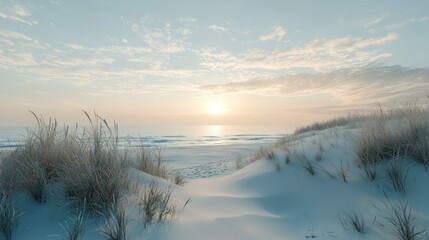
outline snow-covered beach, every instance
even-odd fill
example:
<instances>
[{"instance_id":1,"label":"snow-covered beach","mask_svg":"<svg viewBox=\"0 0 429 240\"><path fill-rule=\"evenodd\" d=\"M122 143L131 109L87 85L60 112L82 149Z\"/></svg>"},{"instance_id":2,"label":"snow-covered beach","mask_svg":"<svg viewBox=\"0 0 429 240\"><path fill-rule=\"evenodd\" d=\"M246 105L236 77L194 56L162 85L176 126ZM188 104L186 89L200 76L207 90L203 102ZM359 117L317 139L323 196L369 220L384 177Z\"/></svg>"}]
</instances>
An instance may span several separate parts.
<instances>
[{"instance_id":1,"label":"snow-covered beach","mask_svg":"<svg viewBox=\"0 0 429 240\"><path fill-rule=\"evenodd\" d=\"M424 143L424 135L418 134L401 141L393 155L386 155L390 149L374 148L377 144L369 145L364 140L380 137L379 141L389 140L392 148L396 138L407 138L406 134L417 126L423 131L427 131L427 109L421 111L417 107L407 110L392 110L385 115L349 117L341 126L336 126L342 119L310 126L278 140L255 144L236 144L171 147L164 147L162 155L169 174L184 177L186 181L176 185L172 180L156 177L132 167L126 170L134 190L125 193L120 200L124 213L126 228L126 239L312 239L403 239L401 227L416 239L427 239L429 208L427 204L429 194L426 190L429 177L422 149L427 149L426 145L417 151L410 147L400 148L407 141L415 141L414 145ZM71 210L70 200L64 192L63 182L46 182L46 202L37 202L24 191L18 191L13 196L17 224L13 227L13 239L70 239L67 235L77 222L75 212ZM142 212L141 197L146 196L148 185L171 193L168 203L174 213L168 218L146 222L148 212ZM105 239L106 222L98 217L87 215L82 221L83 230L82 239ZM116 224L117 218L110 218ZM373 162L369 162L369 153ZM142 187L145 191L136 191ZM114 225L108 225L111 231ZM382 148L385 143L378 143Z\"/></svg>"},{"instance_id":2,"label":"snow-covered beach","mask_svg":"<svg viewBox=\"0 0 429 240\"><path fill-rule=\"evenodd\" d=\"M158 0L97 1L54 0L42 1L0 0L0 240L293 240L297 239L336 240L429 240L429 1L362 0L358 1L330 0L321 1L301 0L242 1Z\"/></svg>"}]
</instances>

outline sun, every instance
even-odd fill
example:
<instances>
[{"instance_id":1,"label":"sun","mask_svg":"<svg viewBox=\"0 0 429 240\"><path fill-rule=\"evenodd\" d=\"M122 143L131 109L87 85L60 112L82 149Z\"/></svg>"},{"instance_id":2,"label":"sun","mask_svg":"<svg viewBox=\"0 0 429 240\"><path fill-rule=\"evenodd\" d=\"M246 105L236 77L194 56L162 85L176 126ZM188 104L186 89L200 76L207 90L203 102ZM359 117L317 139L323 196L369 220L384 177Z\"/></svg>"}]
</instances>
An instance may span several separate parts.
<instances>
[{"instance_id":1,"label":"sun","mask_svg":"<svg viewBox=\"0 0 429 240\"><path fill-rule=\"evenodd\" d=\"M225 108L223 106L219 105L213 105L209 107L208 106L207 112L211 115L221 115L225 113Z\"/></svg>"},{"instance_id":2,"label":"sun","mask_svg":"<svg viewBox=\"0 0 429 240\"><path fill-rule=\"evenodd\" d=\"M203 103L202 107L205 114L213 117L217 117L222 116L230 112L230 107L226 99L216 96L215 97L211 96L212 97L206 97L208 98L201 102Z\"/></svg>"}]
</instances>

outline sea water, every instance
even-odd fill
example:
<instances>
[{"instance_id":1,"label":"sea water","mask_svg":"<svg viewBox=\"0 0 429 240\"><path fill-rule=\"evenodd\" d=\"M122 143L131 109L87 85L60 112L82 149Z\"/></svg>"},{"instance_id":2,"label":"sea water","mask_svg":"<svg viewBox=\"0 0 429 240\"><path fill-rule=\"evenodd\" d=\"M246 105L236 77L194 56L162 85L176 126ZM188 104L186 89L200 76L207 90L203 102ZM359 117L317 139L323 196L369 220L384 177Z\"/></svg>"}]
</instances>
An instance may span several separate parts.
<instances>
[{"instance_id":1,"label":"sea water","mask_svg":"<svg viewBox=\"0 0 429 240\"><path fill-rule=\"evenodd\" d=\"M170 147L193 146L223 145L236 144L253 144L271 142L275 141L286 134L290 133L291 129L286 126L271 125L263 126L219 125L196 125L192 126L188 125L176 126L169 125L167 126L127 126L119 127L118 132L120 146L133 147L144 145L149 146ZM26 137L28 129L32 127L16 126L0 126L0 148L14 148L20 145Z\"/></svg>"},{"instance_id":2,"label":"sea water","mask_svg":"<svg viewBox=\"0 0 429 240\"><path fill-rule=\"evenodd\" d=\"M118 131L119 139L119 146L131 150L142 145L142 144L148 147L153 146L161 147L163 159L172 173L178 173L189 179L202 178L225 174L235 170L235 159L239 156L249 156L255 153L261 147L265 147L271 145L281 137L293 131L286 126L260 126L204 125L188 126L127 126L119 127ZM18 146L24 141L29 128L21 126L0 126L0 150L12 150Z\"/></svg>"}]
</instances>

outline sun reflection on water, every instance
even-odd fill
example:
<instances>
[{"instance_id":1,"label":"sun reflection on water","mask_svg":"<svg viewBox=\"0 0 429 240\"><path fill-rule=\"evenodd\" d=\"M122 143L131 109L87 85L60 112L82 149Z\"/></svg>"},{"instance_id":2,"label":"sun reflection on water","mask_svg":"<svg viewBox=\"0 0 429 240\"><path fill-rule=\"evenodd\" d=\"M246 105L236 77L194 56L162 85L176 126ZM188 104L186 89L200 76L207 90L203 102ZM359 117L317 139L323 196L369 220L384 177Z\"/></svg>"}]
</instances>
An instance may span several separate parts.
<instances>
[{"instance_id":1,"label":"sun reflection on water","mask_svg":"<svg viewBox=\"0 0 429 240\"><path fill-rule=\"evenodd\" d=\"M223 134L223 126L221 125L209 125L208 128L208 132L209 134L207 135L212 136L222 136Z\"/></svg>"}]
</instances>

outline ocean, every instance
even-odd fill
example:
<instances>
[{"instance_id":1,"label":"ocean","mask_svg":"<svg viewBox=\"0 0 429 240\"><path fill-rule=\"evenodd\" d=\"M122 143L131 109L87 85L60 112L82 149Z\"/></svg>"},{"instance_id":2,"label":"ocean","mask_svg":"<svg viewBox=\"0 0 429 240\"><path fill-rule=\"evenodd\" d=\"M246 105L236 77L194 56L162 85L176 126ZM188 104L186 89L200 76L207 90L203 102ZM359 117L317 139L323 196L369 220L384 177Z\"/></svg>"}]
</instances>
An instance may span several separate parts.
<instances>
[{"instance_id":1,"label":"ocean","mask_svg":"<svg viewBox=\"0 0 429 240\"><path fill-rule=\"evenodd\" d=\"M179 147L238 144L253 144L273 142L286 134L291 133L293 129L287 126L271 125L264 126L262 125L251 126L233 125L192 125L163 126L119 126L119 134L120 146L133 147L141 145L142 141L144 145L149 146L170 147ZM0 148L14 148L20 145L25 138L27 131L27 127L21 126L0 126Z\"/></svg>"},{"instance_id":2,"label":"ocean","mask_svg":"<svg viewBox=\"0 0 429 240\"><path fill-rule=\"evenodd\" d=\"M237 156L250 156L262 147L271 145L281 137L293 131L293 129L283 126L277 126L273 125L263 126L203 125L191 126L181 126L119 126L119 146L130 150L143 144L148 147L153 146L161 147L163 159L172 173L179 173L187 179L202 178L226 174L235 169L235 160ZM0 126L0 150L12 150L22 143L27 133L27 128L22 126Z\"/></svg>"}]
</instances>

